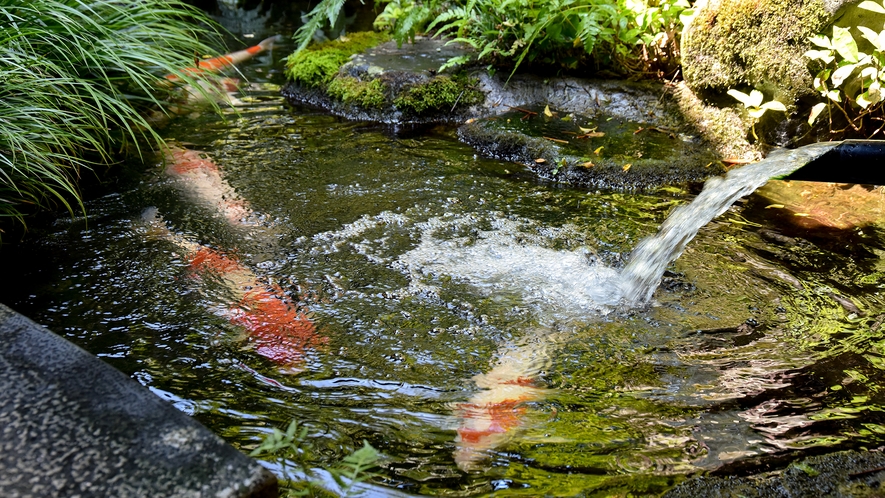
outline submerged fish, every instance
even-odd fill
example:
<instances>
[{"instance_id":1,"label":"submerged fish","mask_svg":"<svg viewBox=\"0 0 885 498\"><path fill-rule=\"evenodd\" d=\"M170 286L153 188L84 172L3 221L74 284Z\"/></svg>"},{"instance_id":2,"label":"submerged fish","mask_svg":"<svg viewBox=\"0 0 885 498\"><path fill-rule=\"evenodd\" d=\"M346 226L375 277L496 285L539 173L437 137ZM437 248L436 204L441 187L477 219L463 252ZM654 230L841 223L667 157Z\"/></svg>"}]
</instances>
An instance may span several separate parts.
<instances>
[{"instance_id":1,"label":"submerged fish","mask_svg":"<svg viewBox=\"0 0 885 498\"><path fill-rule=\"evenodd\" d=\"M276 35L268 38L255 45L242 50L206 60L197 60L194 67L183 68L183 71L197 76L209 73L216 73L231 66L244 62L261 53L273 47L273 44L281 39L280 35ZM181 80L179 76L174 74L168 74L165 79L173 82Z\"/></svg>"},{"instance_id":2,"label":"submerged fish","mask_svg":"<svg viewBox=\"0 0 885 498\"><path fill-rule=\"evenodd\" d=\"M225 218L231 225L240 226L256 226L260 223L258 217L250 208L248 202L241 198L236 192L222 177L221 171L215 163L203 152L187 149L174 145L169 145L165 152L166 174L177 180L182 189L190 199L213 209Z\"/></svg>"},{"instance_id":3,"label":"submerged fish","mask_svg":"<svg viewBox=\"0 0 885 498\"><path fill-rule=\"evenodd\" d=\"M155 208L150 208L141 215L149 228L149 234L169 240L183 250L190 272L195 281L210 280L221 283L227 292L223 294L234 297L229 302L217 303L213 308L217 313L245 330L249 341L257 353L279 365L285 373L296 373L302 370L307 349L318 347L327 342L328 338L318 335L314 323L303 309L299 308L278 285L263 281L233 256L191 241L170 231L160 217Z\"/></svg>"},{"instance_id":4,"label":"submerged fish","mask_svg":"<svg viewBox=\"0 0 885 498\"><path fill-rule=\"evenodd\" d=\"M549 360L546 353L550 338L540 334L530 337L523 345L503 349L499 360L489 372L475 376L474 381L479 390L468 401L457 406L456 413L459 420L456 442L457 448L454 456L456 463L460 468L468 470L487 457L489 452L508 443L524 425L528 403L541 400L548 395L549 390L543 387L537 377Z\"/></svg>"}]
</instances>

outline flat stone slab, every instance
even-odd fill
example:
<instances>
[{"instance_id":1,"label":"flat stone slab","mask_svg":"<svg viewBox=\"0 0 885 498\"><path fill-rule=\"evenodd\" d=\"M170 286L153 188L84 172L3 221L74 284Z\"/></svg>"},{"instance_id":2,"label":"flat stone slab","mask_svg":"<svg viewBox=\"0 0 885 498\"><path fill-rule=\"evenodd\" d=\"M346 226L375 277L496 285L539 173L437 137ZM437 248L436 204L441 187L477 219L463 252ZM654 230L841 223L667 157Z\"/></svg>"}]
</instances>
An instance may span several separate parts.
<instances>
[{"instance_id":1,"label":"flat stone slab","mask_svg":"<svg viewBox=\"0 0 885 498\"><path fill-rule=\"evenodd\" d=\"M241 497L261 498L278 496L276 477L258 463L241 453L204 427L123 374L80 348L0 304L0 433L0 495L7 497Z\"/></svg>"},{"instance_id":2,"label":"flat stone slab","mask_svg":"<svg viewBox=\"0 0 885 498\"><path fill-rule=\"evenodd\" d=\"M597 112L589 116L551 106L553 105L510 106L506 112L490 117L473 120L458 129L459 138L488 156L525 165L539 177L587 188L609 188L634 190L701 182L711 176L723 173L724 168L711 151L697 139L675 130Z\"/></svg>"},{"instance_id":3,"label":"flat stone slab","mask_svg":"<svg viewBox=\"0 0 885 498\"><path fill-rule=\"evenodd\" d=\"M385 72L396 71L415 73L427 72L434 73L451 58L470 53L461 44L450 43L446 40L421 37L416 37L414 43L406 43L399 47L395 41L386 42L357 55L347 64L346 71L366 72L372 74L381 74Z\"/></svg>"}]
</instances>

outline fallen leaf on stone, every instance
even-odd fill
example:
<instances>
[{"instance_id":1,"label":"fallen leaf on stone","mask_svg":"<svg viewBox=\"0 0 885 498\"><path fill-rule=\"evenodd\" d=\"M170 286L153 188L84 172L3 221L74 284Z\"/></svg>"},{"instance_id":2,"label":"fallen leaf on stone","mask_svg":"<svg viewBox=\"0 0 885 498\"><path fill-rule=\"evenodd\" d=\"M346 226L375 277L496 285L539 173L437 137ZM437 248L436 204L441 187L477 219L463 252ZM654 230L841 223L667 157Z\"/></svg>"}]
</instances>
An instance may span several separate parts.
<instances>
[{"instance_id":1,"label":"fallen leaf on stone","mask_svg":"<svg viewBox=\"0 0 885 498\"><path fill-rule=\"evenodd\" d=\"M587 133L595 132L596 131L598 127L588 128L586 128L579 126L578 127L581 132L586 134Z\"/></svg>"},{"instance_id":2,"label":"fallen leaf on stone","mask_svg":"<svg viewBox=\"0 0 885 498\"><path fill-rule=\"evenodd\" d=\"M476 119L475 118L471 118L467 120L466 119L465 124L470 124L476 121Z\"/></svg>"},{"instance_id":3,"label":"fallen leaf on stone","mask_svg":"<svg viewBox=\"0 0 885 498\"><path fill-rule=\"evenodd\" d=\"M579 135L575 137L577 138L595 138L602 137L606 134L603 132L590 132L583 135Z\"/></svg>"},{"instance_id":4,"label":"fallen leaf on stone","mask_svg":"<svg viewBox=\"0 0 885 498\"><path fill-rule=\"evenodd\" d=\"M601 151L603 150L604 146L601 146L594 150L594 154L596 155L600 155Z\"/></svg>"},{"instance_id":5,"label":"fallen leaf on stone","mask_svg":"<svg viewBox=\"0 0 885 498\"><path fill-rule=\"evenodd\" d=\"M582 166L586 168L590 168L594 166L594 165L591 161L587 161L587 162L582 163Z\"/></svg>"},{"instance_id":6,"label":"fallen leaf on stone","mask_svg":"<svg viewBox=\"0 0 885 498\"><path fill-rule=\"evenodd\" d=\"M796 216L801 217L807 217L811 215L808 213L797 213L799 212L793 214Z\"/></svg>"},{"instance_id":7,"label":"fallen leaf on stone","mask_svg":"<svg viewBox=\"0 0 885 498\"><path fill-rule=\"evenodd\" d=\"M632 165L632 163L628 163L624 165L622 169L623 169L624 172L628 172Z\"/></svg>"},{"instance_id":8,"label":"fallen leaf on stone","mask_svg":"<svg viewBox=\"0 0 885 498\"><path fill-rule=\"evenodd\" d=\"M564 140L548 137L544 136L543 138L554 142L567 144L570 143L566 140ZM582 137L578 137L576 138L580 138Z\"/></svg>"},{"instance_id":9,"label":"fallen leaf on stone","mask_svg":"<svg viewBox=\"0 0 885 498\"><path fill-rule=\"evenodd\" d=\"M549 108L549 105L546 105L544 111L543 111L545 116L552 117L553 117L553 114Z\"/></svg>"},{"instance_id":10,"label":"fallen leaf on stone","mask_svg":"<svg viewBox=\"0 0 885 498\"><path fill-rule=\"evenodd\" d=\"M767 206L766 205L765 209L769 209L774 208L780 209L786 207L782 204L771 204Z\"/></svg>"},{"instance_id":11,"label":"fallen leaf on stone","mask_svg":"<svg viewBox=\"0 0 885 498\"><path fill-rule=\"evenodd\" d=\"M546 162L546 160L542 158L538 158L534 160L534 161L539 164L542 164Z\"/></svg>"}]
</instances>

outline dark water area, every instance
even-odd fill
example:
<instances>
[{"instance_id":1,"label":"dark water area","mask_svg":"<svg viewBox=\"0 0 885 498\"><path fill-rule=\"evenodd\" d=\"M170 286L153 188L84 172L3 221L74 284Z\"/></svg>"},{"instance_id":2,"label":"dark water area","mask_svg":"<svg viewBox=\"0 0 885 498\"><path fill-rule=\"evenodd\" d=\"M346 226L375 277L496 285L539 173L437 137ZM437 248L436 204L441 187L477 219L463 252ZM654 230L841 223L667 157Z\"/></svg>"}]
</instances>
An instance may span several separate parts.
<instances>
[{"instance_id":1,"label":"dark water area","mask_svg":"<svg viewBox=\"0 0 885 498\"><path fill-rule=\"evenodd\" d=\"M87 204L88 220L62 213L49 222L33 224L23 242L3 240L1 301L104 359L247 453L272 429L296 420L309 427L315 466L329 466L367 441L387 456L364 495L499 496L658 494L694 473L747 473L803 455L847 448L874 448L885 444L883 302L885 234L880 221L840 230L807 230L790 225L761 197L750 196L704 227L666 274L649 307L625 310L605 305L632 248L693 195L675 187L642 194L579 190L537 181L520 166L479 157L446 127L402 130L339 119L308 108L285 106L278 94L280 76L269 58L260 58L241 68L252 83L236 96L240 102L221 119L207 112L180 117L161 132L181 149L202 150L217 168L199 176L171 175L159 160ZM267 300L249 293L257 288L297 311L286 319L302 324L300 342L284 339L273 347L253 319Z\"/></svg>"}]
</instances>

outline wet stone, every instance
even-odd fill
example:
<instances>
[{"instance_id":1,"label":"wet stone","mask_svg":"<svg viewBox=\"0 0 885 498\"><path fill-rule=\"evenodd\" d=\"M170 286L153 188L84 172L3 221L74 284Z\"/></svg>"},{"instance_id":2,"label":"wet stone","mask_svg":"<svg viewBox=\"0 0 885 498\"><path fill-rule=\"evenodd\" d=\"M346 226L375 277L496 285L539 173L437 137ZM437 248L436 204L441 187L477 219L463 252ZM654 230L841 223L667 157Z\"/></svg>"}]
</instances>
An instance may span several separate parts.
<instances>
[{"instance_id":1,"label":"wet stone","mask_svg":"<svg viewBox=\"0 0 885 498\"><path fill-rule=\"evenodd\" d=\"M451 71L438 75L438 70L451 58L466 54L468 50L459 44L448 44L445 40L416 37L415 41L398 47L396 41L388 41L354 56L340 68L333 81L322 88L311 88L291 82L282 89L282 94L291 102L312 105L348 119L392 124L459 123L477 114L477 103L485 99L475 86L476 81L468 79L462 72L457 78ZM345 94L351 94L351 99L336 96L330 89L337 86ZM377 91L377 97L369 98L373 93Z\"/></svg>"},{"instance_id":2,"label":"wet stone","mask_svg":"<svg viewBox=\"0 0 885 498\"><path fill-rule=\"evenodd\" d=\"M276 478L260 465L224 442L201 425L123 374L79 348L0 304L0 389L4 393L0 405L0 495L7 497L134 497L157 496L202 497L271 497L278 495Z\"/></svg>"},{"instance_id":3,"label":"wet stone","mask_svg":"<svg viewBox=\"0 0 885 498\"><path fill-rule=\"evenodd\" d=\"M725 172L722 165L699 140L676 130L628 120L600 113L590 116L572 113L545 105L533 105L522 107L515 107L499 115L476 120L461 127L458 132L461 140L475 147L485 155L499 159L524 164L541 177L585 187L598 188L641 189L669 185L701 182L711 176Z\"/></svg>"},{"instance_id":4,"label":"wet stone","mask_svg":"<svg viewBox=\"0 0 885 498\"><path fill-rule=\"evenodd\" d=\"M885 455L880 451L845 451L810 457L794 462L784 470L747 477L699 477L688 480L664 495L665 498L702 497L773 497L796 498L814 496L823 496L839 498L882 496L882 486L885 481Z\"/></svg>"}]
</instances>

